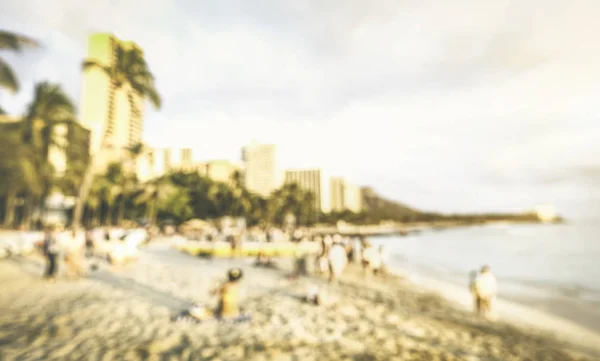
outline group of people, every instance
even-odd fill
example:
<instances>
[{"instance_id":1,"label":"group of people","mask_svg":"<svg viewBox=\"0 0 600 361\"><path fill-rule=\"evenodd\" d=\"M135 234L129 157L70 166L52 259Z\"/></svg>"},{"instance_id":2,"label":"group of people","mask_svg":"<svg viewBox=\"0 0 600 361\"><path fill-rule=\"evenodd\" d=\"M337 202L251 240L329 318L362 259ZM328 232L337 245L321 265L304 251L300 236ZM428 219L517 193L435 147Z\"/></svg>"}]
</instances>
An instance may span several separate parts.
<instances>
[{"instance_id":1,"label":"group of people","mask_svg":"<svg viewBox=\"0 0 600 361\"><path fill-rule=\"evenodd\" d=\"M51 281L56 279L59 269L59 264L64 262L68 277L80 277L86 274L84 265L85 249L85 234L77 230L66 230L58 225L47 225L42 244L42 251L47 261L47 266L44 275L45 278Z\"/></svg>"},{"instance_id":2,"label":"group of people","mask_svg":"<svg viewBox=\"0 0 600 361\"><path fill-rule=\"evenodd\" d=\"M86 259L104 259L113 264L123 264L135 258L137 254L137 247L142 243L148 240L148 232L143 229L134 229L130 230L113 228L109 229L98 228L90 230L74 229L68 230L59 224L51 224L46 226L43 240L41 244L41 250L47 261L47 265L44 276L49 280L55 280L59 272L59 265L64 264L67 276L71 278L84 276L87 272Z\"/></svg>"},{"instance_id":3,"label":"group of people","mask_svg":"<svg viewBox=\"0 0 600 361\"><path fill-rule=\"evenodd\" d=\"M295 256L296 262L295 269L292 277L295 278L308 275L308 268L311 256L310 247L311 243L316 242L320 245L315 261L315 269L317 274L328 274L329 283L331 283L338 279L344 271L349 263L358 263L362 264L365 275L378 274L384 276L387 274L387 256L382 245L376 248L366 239L355 240L336 234L333 235L315 236L311 238L306 236L302 237L297 240L296 252Z\"/></svg>"}]
</instances>

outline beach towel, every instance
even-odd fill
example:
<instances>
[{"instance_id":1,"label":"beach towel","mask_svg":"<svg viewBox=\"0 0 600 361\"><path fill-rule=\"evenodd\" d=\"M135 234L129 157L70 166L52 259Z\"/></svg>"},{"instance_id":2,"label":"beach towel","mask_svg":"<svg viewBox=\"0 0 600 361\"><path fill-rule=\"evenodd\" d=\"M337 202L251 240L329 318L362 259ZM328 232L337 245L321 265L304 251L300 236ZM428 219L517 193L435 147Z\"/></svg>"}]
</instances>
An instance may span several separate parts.
<instances>
[{"instance_id":1,"label":"beach towel","mask_svg":"<svg viewBox=\"0 0 600 361\"><path fill-rule=\"evenodd\" d=\"M204 306L198 305L194 305L191 307L181 312L173 317L172 319L174 322L189 323L196 323L194 324L217 322L221 323L236 324L241 323L250 322L252 318L250 313L244 313L232 318L221 318L214 316L208 316L202 319L202 320L193 316L192 317L192 313L198 313L207 312L207 310Z\"/></svg>"}]
</instances>

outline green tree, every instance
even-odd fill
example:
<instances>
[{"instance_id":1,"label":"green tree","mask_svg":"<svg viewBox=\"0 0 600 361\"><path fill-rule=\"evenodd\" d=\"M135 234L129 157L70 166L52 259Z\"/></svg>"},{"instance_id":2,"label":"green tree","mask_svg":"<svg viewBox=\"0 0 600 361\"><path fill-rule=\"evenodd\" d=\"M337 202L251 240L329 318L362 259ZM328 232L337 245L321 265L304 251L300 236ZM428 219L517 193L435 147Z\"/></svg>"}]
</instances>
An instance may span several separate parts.
<instances>
[{"instance_id":1,"label":"green tree","mask_svg":"<svg viewBox=\"0 0 600 361\"><path fill-rule=\"evenodd\" d=\"M167 205L170 199L176 195L179 191L177 187L171 183L168 176L163 176L143 184L143 190L136 198L135 204L140 205L144 205L146 209L146 217L150 225L157 225L157 217L159 210Z\"/></svg>"},{"instance_id":2,"label":"green tree","mask_svg":"<svg viewBox=\"0 0 600 361\"><path fill-rule=\"evenodd\" d=\"M116 62L111 66L107 66L91 61L84 61L83 66L84 71L95 69L99 69L108 75L117 89L125 90L129 96L135 93L144 98L150 101L153 106L158 110L161 106L161 99L156 89L154 77L141 51L135 47L131 48L125 48L119 45L116 50ZM86 197L88 196L94 178L96 165L104 163L107 156L105 150L107 146L107 135L106 132L103 136L99 153L91 156L90 163L85 173L76 204L74 209L73 222L76 225L80 224Z\"/></svg>"},{"instance_id":3,"label":"green tree","mask_svg":"<svg viewBox=\"0 0 600 361\"><path fill-rule=\"evenodd\" d=\"M285 218L288 214L292 214L298 223L305 225L314 223L314 215L316 214L314 198L311 192L305 191L295 183L292 183L284 185L273 193L269 200L269 221L280 225L284 224Z\"/></svg>"},{"instance_id":4,"label":"green tree","mask_svg":"<svg viewBox=\"0 0 600 361\"><path fill-rule=\"evenodd\" d=\"M0 30L0 50L6 50L19 53L26 47L39 47L39 43L31 38L26 36L10 32ZM10 66L0 57L0 88L3 88L15 94L19 89L19 83L17 78ZM0 106L0 114L5 113Z\"/></svg>"},{"instance_id":5,"label":"green tree","mask_svg":"<svg viewBox=\"0 0 600 361\"><path fill-rule=\"evenodd\" d=\"M43 185L40 180L36 166L36 155L34 150L22 141L24 130L24 122L19 122L3 124L0 127L0 175L0 194L4 199L4 219L3 226L8 228L15 226L15 213L18 197L26 194L41 195L43 191Z\"/></svg>"},{"instance_id":6,"label":"green tree","mask_svg":"<svg viewBox=\"0 0 600 361\"><path fill-rule=\"evenodd\" d=\"M65 137L68 123L75 121L75 106L59 85L43 82L36 85L32 102L29 104L24 121L24 137L23 142L33 149L35 154L34 160L38 179L43 186L41 195L30 194L30 200L39 202L40 210L43 214L46 199L56 184L56 177L55 170L49 161L50 149L55 148L65 152L67 146ZM64 127L65 132L61 134L58 131L60 126Z\"/></svg>"}]
</instances>

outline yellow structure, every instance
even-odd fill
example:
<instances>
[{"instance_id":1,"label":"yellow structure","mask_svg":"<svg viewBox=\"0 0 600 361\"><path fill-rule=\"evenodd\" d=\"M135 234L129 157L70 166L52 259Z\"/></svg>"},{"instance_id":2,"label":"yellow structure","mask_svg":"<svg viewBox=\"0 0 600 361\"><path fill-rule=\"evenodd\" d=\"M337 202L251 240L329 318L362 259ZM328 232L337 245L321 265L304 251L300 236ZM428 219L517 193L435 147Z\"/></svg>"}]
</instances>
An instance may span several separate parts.
<instances>
[{"instance_id":1,"label":"yellow structure","mask_svg":"<svg viewBox=\"0 0 600 361\"><path fill-rule=\"evenodd\" d=\"M125 85L118 88L115 83L101 67L113 67L117 60L117 50L119 46L125 49L139 48L135 43L128 41L121 41L111 34L103 33L91 34L88 41L88 54L86 61L97 63L100 67L89 67L84 70L80 120L91 132L91 153L97 152L102 144L103 137L106 136L108 144L118 149L140 143L142 139L143 117L143 99L132 89Z\"/></svg>"},{"instance_id":2,"label":"yellow structure","mask_svg":"<svg viewBox=\"0 0 600 361\"><path fill-rule=\"evenodd\" d=\"M347 210L357 213L361 211L362 207L362 196L360 187L347 181L341 177L332 177L330 181L331 205L331 211L341 212Z\"/></svg>"},{"instance_id":3,"label":"yellow structure","mask_svg":"<svg viewBox=\"0 0 600 361\"><path fill-rule=\"evenodd\" d=\"M277 187L276 154L276 149L275 145L252 143L242 149L242 158L244 163L245 173L245 184L247 189L264 197L269 196Z\"/></svg>"},{"instance_id":4,"label":"yellow structure","mask_svg":"<svg viewBox=\"0 0 600 361\"><path fill-rule=\"evenodd\" d=\"M321 169L298 169L294 170L286 170L284 181L287 184L295 183L304 190L312 192L315 198L315 204L316 210L325 213L329 213L331 210L331 206L330 183L328 177L326 177Z\"/></svg>"}]
</instances>

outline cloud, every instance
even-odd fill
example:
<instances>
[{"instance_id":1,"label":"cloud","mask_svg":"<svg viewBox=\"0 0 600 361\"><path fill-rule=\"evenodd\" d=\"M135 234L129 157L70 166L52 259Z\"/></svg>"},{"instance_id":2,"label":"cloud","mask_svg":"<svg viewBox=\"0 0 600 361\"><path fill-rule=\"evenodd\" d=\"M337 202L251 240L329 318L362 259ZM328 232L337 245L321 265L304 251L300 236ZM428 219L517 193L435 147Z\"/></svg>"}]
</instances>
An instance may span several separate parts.
<instances>
[{"instance_id":1,"label":"cloud","mask_svg":"<svg viewBox=\"0 0 600 361\"><path fill-rule=\"evenodd\" d=\"M352 1L327 0L297 2L224 0L219 2L147 0L141 8L138 1L101 2L21 0L5 0L0 25L41 38L45 49L9 59L27 86L15 97L2 97L3 106L16 113L24 107L34 82L42 79L59 80L76 100L80 94L79 64L85 53L87 34L92 31L114 31L120 38L136 40L144 49L164 99L162 112L146 111L145 136L151 144L194 147L198 158L239 158L239 147L254 138L278 144L282 166L321 166L358 182L372 184L385 194L429 209L470 210L493 208L520 209L538 201L586 196L579 180L567 176L575 169L597 166L600 109L596 106L600 88L600 47L594 37L600 30L596 17L600 4L595 0L551 1L404 0Z\"/></svg>"}]
</instances>

